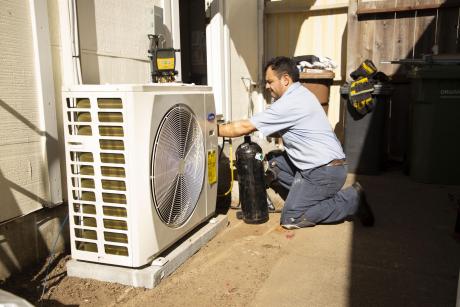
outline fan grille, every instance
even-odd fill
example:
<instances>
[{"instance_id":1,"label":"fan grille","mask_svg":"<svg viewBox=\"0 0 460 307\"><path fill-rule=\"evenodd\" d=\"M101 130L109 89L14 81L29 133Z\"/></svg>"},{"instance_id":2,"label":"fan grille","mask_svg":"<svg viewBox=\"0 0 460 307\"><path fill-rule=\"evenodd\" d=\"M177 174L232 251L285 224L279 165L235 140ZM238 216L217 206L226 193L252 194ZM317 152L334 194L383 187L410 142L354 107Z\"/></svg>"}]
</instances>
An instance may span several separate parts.
<instances>
[{"instance_id":1,"label":"fan grille","mask_svg":"<svg viewBox=\"0 0 460 307\"><path fill-rule=\"evenodd\" d=\"M194 211L203 186L203 182L205 167L204 145L202 131L194 114L187 106L179 104L169 110L160 123L153 150L152 169L152 188L155 207L160 218L165 224L171 227L178 227L184 224Z\"/></svg>"}]
</instances>

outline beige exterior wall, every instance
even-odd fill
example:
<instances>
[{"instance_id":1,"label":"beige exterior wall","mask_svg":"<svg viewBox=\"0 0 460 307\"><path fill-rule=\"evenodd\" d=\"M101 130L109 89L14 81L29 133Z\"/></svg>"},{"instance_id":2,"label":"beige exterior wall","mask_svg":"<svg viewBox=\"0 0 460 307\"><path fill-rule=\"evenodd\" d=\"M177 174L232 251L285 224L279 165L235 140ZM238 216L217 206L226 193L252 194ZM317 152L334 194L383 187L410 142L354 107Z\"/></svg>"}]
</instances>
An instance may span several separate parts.
<instances>
[{"instance_id":1,"label":"beige exterior wall","mask_svg":"<svg viewBox=\"0 0 460 307\"><path fill-rule=\"evenodd\" d=\"M41 209L43 204L48 202L48 173L42 145L44 135L40 102L35 67L31 11L28 0L7 1L0 0L0 160L0 193L1 199L0 222Z\"/></svg>"},{"instance_id":2,"label":"beige exterior wall","mask_svg":"<svg viewBox=\"0 0 460 307\"><path fill-rule=\"evenodd\" d=\"M266 12L266 58L282 55L288 56L309 55L326 56L331 58L338 66L335 70L334 84L331 88L328 117L334 129L340 119L340 96L339 92L340 84L345 81L347 29L347 1L339 0L318 0L316 1L279 1L268 4Z\"/></svg>"},{"instance_id":3,"label":"beige exterior wall","mask_svg":"<svg viewBox=\"0 0 460 307\"><path fill-rule=\"evenodd\" d=\"M252 83L257 83L260 78L259 69L261 59L258 57L259 51L258 40L259 36L258 17L258 1L233 0L226 2L225 22L228 27L230 39L230 68L231 90L232 119L236 120L249 117L251 113L261 111L261 107L258 102L257 89Z\"/></svg>"},{"instance_id":4,"label":"beige exterior wall","mask_svg":"<svg viewBox=\"0 0 460 307\"><path fill-rule=\"evenodd\" d=\"M152 1L142 0L123 1L111 0L92 1L88 0L79 0L77 4L78 26L80 42L82 82L88 84L123 83L150 83L150 70L147 52L149 45L147 34L156 33L155 28L167 38L167 44L171 44L171 38L170 31L160 22L164 22L159 15L163 13L162 9L163 1L159 0ZM59 138L63 141L62 118L62 86L64 82L64 71L62 55L62 42L61 37L63 29L60 19L60 2L52 0L47 0L50 32L50 40L52 56ZM62 176L63 198L67 200L64 145L60 142L59 147Z\"/></svg>"},{"instance_id":5,"label":"beige exterior wall","mask_svg":"<svg viewBox=\"0 0 460 307\"><path fill-rule=\"evenodd\" d=\"M80 0L77 4L81 55L82 77L83 83L90 84L119 83L146 83L150 81L150 71L147 53L149 46L147 34L162 33L167 39L167 44L171 44L171 35L170 30L165 28L162 22L163 11L162 6L163 1L136 0L132 1L102 0L97 1L87 0Z\"/></svg>"}]
</instances>

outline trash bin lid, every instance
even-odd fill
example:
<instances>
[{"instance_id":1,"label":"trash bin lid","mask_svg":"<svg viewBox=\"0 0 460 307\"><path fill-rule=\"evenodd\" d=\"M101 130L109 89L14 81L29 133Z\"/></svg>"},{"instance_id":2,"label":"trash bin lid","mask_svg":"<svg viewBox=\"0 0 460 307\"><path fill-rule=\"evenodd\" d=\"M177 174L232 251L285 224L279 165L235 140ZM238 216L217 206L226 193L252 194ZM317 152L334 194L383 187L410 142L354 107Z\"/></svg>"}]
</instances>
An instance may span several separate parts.
<instances>
[{"instance_id":1,"label":"trash bin lid","mask_svg":"<svg viewBox=\"0 0 460 307\"><path fill-rule=\"evenodd\" d=\"M460 67L457 63L449 65L430 64L418 65L413 67L408 74L409 78L420 79L460 79Z\"/></svg>"}]
</instances>

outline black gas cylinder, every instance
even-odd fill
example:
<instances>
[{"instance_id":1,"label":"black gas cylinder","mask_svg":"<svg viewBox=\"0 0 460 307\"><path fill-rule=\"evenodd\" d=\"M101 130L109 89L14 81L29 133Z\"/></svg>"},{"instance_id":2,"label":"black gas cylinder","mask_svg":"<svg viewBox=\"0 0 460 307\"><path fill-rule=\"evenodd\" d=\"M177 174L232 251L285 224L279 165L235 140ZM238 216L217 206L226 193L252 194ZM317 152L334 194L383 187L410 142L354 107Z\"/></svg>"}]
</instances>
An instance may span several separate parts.
<instances>
[{"instance_id":1,"label":"black gas cylinder","mask_svg":"<svg viewBox=\"0 0 460 307\"><path fill-rule=\"evenodd\" d=\"M242 211L242 217L245 222L251 224L259 224L268 221L269 217L267 199L267 195L265 187L264 178L263 155L261 147L257 144L251 141L250 136L244 136L244 142L236 149L236 163L238 175L239 191L239 195Z\"/></svg>"}]
</instances>

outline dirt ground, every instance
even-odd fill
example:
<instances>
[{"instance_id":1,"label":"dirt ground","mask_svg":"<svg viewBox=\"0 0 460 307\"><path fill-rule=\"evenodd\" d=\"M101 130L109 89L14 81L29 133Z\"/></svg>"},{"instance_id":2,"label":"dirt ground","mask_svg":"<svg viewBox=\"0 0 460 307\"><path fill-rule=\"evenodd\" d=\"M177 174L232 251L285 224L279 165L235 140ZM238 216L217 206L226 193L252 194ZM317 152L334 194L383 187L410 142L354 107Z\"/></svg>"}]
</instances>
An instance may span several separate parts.
<instances>
[{"instance_id":1,"label":"dirt ground","mask_svg":"<svg viewBox=\"0 0 460 307\"><path fill-rule=\"evenodd\" d=\"M262 225L248 225L236 219L236 210L231 210L227 213L229 221L227 228L220 233L187 261L175 272L164 280L154 289L137 288L87 279L82 279L66 276L66 263L71 257L67 254L57 255L48 267L48 262L30 269L25 273L7 281L1 288L23 297L36 306L145 306L149 305L162 306L244 306L250 303L259 287L269 275L271 268L294 236L295 232L285 230L279 227L279 213L271 213L269 222ZM47 278L44 293L41 283ZM279 200L275 203L279 206Z\"/></svg>"},{"instance_id":2,"label":"dirt ground","mask_svg":"<svg viewBox=\"0 0 460 307\"><path fill-rule=\"evenodd\" d=\"M23 297L37 306L113 306L117 305L134 306L147 306L155 302L154 306L243 306L248 304L269 274L271 268L283 250L283 246L295 235L293 231L286 231L279 228L274 230L268 225L256 226L244 225L235 231L233 223L237 224L242 223L234 220L230 222L229 229L218 235L170 276L161 282L159 286L154 289L142 289L87 279L82 279L66 276L66 270L65 263L70 259L70 255L59 255L56 263L51 264L53 268L49 273L46 285L46 290L41 300L42 288L37 276L23 275L5 285L5 289ZM267 232L272 233L261 241L258 237ZM234 254L233 258L228 259L228 253ZM44 272L45 266L38 271ZM277 218L273 216L272 220Z\"/></svg>"}]
</instances>

